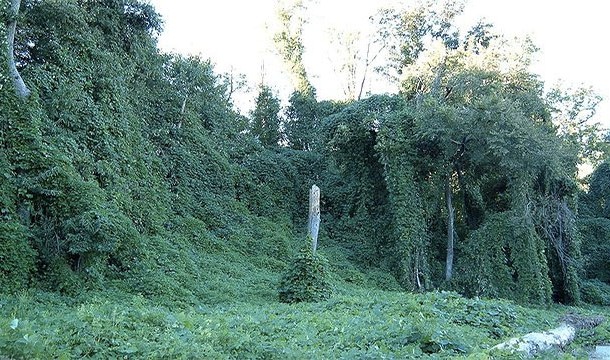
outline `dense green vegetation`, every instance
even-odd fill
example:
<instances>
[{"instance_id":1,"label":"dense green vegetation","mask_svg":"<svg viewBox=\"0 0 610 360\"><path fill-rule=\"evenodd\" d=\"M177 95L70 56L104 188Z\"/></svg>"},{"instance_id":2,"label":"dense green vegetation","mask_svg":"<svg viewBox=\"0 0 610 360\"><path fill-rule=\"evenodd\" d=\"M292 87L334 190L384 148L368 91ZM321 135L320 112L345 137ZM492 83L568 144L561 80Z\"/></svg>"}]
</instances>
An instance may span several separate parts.
<instances>
[{"instance_id":1,"label":"dense green vegetation","mask_svg":"<svg viewBox=\"0 0 610 360\"><path fill-rule=\"evenodd\" d=\"M299 304L232 302L218 306L202 305L181 309L163 306L142 297L103 293L88 293L86 298L79 297L67 299L54 294L24 293L1 302L3 311L18 317L6 319L0 326L0 350L17 358L34 359L61 358L123 358L226 359L300 359L304 358L339 359L429 358L510 359L517 357L496 352L490 354L488 349L508 337L554 326L566 308L528 309L507 301L467 299L450 292L405 295L401 293L350 288L323 302ZM556 351L543 354L538 358L587 359L585 348L608 340L610 326L604 324L592 331L583 331L575 342L561 354ZM594 313L590 310L578 309L582 313Z\"/></svg>"},{"instance_id":2,"label":"dense green vegetation","mask_svg":"<svg viewBox=\"0 0 610 360\"><path fill-rule=\"evenodd\" d=\"M400 77L400 92L356 100L319 102L302 63L301 31L290 33L292 17L281 11L286 30L276 36L280 54L295 74L295 89L285 110L269 85L261 84L254 109L247 117L234 110L228 86L206 59L159 53L155 40L163 24L151 6L136 0L24 0L17 17L6 2L2 8L1 36L4 50L10 41L11 21L17 20L14 61L30 92L28 96L17 92L8 68L0 74L0 358L358 358L451 357L490 358L489 348L511 336L554 326L565 312L606 313L610 300L610 166L603 137L582 122L587 93L544 93L544 84L527 70L534 48L529 42L515 44L491 32L491 26L480 24L461 37L450 22L459 11L458 2L448 2L445 12L388 10L379 14L385 41L396 42L384 71ZM305 233L307 192L314 182L322 189L322 222L319 253L309 254ZM610 337L608 323L583 333L561 356L578 357ZM586 159L600 165L585 181L577 178L577 165ZM3 51L1 64L10 63L10 56Z\"/></svg>"}]
</instances>

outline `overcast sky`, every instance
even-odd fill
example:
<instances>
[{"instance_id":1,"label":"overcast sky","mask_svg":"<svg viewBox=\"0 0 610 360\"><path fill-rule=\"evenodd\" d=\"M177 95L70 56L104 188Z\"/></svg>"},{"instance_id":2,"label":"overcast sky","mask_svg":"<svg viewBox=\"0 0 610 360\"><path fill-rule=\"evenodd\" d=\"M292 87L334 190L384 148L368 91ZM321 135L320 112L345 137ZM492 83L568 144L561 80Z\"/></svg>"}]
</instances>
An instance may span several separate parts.
<instances>
[{"instance_id":1,"label":"overcast sky","mask_svg":"<svg viewBox=\"0 0 610 360\"><path fill-rule=\"evenodd\" d=\"M608 68L610 61L607 51L609 31L607 27L610 5L601 0L580 0L576 1L560 0L469 0L464 14L465 22L473 23L482 18L494 24L499 31L507 35L530 36L541 50L533 70L540 75L549 86L560 81L569 86L591 86L605 99L599 107L595 120L603 123L606 128L610 127L610 72ZM253 88L260 80L264 63L265 81L284 96L291 90L289 79L273 50L272 35L276 0L230 0L214 1L188 0L150 0L165 21L165 29L159 40L160 47L166 51L197 55L211 59L219 72L235 71L246 75ZM337 99L343 96L341 81L333 71L332 59L334 55L328 47L329 29L336 31L352 31L368 23L368 17L384 4L401 2L397 0L360 1L356 0L314 0L308 14L310 20L305 30L306 46L305 62L320 99ZM241 94L240 107L246 109L251 105L255 94L255 90L249 94Z\"/></svg>"}]
</instances>

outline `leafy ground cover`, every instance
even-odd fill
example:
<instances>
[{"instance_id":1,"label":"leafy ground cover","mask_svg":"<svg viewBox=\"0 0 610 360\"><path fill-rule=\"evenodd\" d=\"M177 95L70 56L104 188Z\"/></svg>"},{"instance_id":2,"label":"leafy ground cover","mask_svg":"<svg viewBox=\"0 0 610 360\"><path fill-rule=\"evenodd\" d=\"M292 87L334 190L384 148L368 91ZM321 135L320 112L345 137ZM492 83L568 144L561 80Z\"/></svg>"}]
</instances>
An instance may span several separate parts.
<instances>
[{"instance_id":1,"label":"leafy ground cover","mask_svg":"<svg viewBox=\"0 0 610 360\"><path fill-rule=\"evenodd\" d=\"M465 298L453 292L434 292L423 294L339 287L329 300L315 303L283 304L279 302L253 303L236 301L211 305L163 306L141 296L109 291L88 293L74 298L66 298L56 294L30 291L4 297L0 302L0 357L20 359L123 358L224 359L336 359L463 358L476 359L519 358L515 355L490 352L490 348L510 337L554 327L565 313L597 314L610 312L599 308L572 308L557 306L550 308L525 308L508 301ZM558 358L573 359L586 358L591 347L610 339L610 326L607 322L596 328L582 331L575 342L562 352L542 354L538 358Z\"/></svg>"}]
</instances>

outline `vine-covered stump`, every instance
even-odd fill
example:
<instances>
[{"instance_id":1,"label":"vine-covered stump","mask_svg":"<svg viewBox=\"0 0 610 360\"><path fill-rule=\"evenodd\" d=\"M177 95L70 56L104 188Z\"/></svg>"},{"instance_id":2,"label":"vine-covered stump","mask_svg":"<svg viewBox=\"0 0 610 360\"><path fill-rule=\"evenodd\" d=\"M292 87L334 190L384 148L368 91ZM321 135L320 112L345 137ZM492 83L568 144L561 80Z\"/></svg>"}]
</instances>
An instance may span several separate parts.
<instances>
[{"instance_id":1,"label":"vine-covered stump","mask_svg":"<svg viewBox=\"0 0 610 360\"><path fill-rule=\"evenodd\" d=\"M291 262L280 282L279 291L279 297L281 302L289 303L304 302L314 302L323 300L329 298L331 293L329 284L326 278L327 260L318 253L312 253L310 249L303 248Z\"/></svg>"}]
</instances>

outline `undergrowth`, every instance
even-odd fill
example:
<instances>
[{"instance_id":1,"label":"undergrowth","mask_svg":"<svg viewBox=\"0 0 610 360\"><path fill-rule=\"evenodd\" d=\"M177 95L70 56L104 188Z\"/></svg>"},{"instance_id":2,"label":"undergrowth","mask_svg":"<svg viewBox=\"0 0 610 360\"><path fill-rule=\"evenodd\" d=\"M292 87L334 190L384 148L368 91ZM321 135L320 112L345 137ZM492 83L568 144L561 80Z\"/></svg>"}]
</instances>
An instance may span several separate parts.
<instances>
[{"instance_id":1,"label":"undergrowth","mask_svg":"<svg viewBox=\"0 0 610 360\"><path fill-rule=\"evenodd\" d=\"M336 292L329 300L313 303L284 304L274 301L255 303L236 301L214 304L202 303L190 306L164 305L140 295L131 295L118 291L91 292L70 298L51 293L28 291L4 297L0 302L0 357L20 359L124 358L129 359L163 358L182 359L336 359L465 358L474 359L519 358L515 355L489 353L491 347L513 336L554 327L565 312L576 310L558 306L549 309L521 307L509 301L468 299L452 292L435 292L419 294L352 288ZM562 353L543 353L539 358L579 358L591 347L609 338L610 326L605 323L597 328L583 331L573 345ZM598 308L578 309L585 313L605 311Z\"/></svg>"},{"instance_id":2,"label":"undergrowth","mask_svg":"<svg viewBox=\"0 0 610 360\"><path fill-rule=\"evenodd\" d=\"M329 246L318 251L327 261L327 284L333 295L317 302L280 303L277 292L282 277L292 265L262 252L247 255L246 244L193 234L193 239L188 239L188 229L196 230L196 226L185 219L178 232L185 236L158 242L146 254L160 254L153 260L160 265L148 274L134 263L140 277L130 274L127 279L140 279L145 284L127 283L119 279L105 289L92 289L69 295L32 289L4 295L0 301L0 359L106 359L113 358L136 359L393 359L415 358L434 359L457 358L480 359L516 359L515 354L490 353L490 348L512 337L555 327L566 312L610 315L610 311L600 308L572 308L560 306L527 308L505 300L469 299L452 292L434 292L415 294L402 291L394 278L380 270L359 268L349 261L340 245L322 238ZM539 355L538 358L582 359L592 347L610 339L610 326L605 323L594 329L583 330L569 348ZM279 240L278 250L289 252L304 245L297 241ZM179 264L170 260L172 256L191 261ZM180 289L172 281L190 284L188 289ZM197 243L197 253L189 249L188 244ZM156 288L158 293L146 292Z\"/></svg>"}]
</instances>

